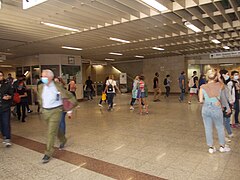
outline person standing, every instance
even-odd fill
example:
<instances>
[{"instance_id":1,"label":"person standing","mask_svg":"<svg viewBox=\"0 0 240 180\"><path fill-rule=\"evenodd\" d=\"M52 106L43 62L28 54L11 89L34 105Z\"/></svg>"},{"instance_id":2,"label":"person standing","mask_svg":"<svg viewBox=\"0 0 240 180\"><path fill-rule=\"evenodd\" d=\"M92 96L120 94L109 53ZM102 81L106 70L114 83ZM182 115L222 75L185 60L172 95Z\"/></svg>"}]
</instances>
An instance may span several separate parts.
<instances>
[{"instance_id":1,"label":"person standing","mask_svg":"<svg viewBox=\"0 0 240 180\"><path fill-rule=\"evenodd\" d=\"M235 123L235 127L240 127L239 122L238 115L239 117L239 110L240 106L239 108L240 94L240 87L239 76L239 72L237 71L232 71L231 73L233 86L235 90L235 95L234 110L235 111L234 114Z\"/></svg>"},{"instance_id":2,"label":"person standing","mask_svg":"<svg viewBox=\"0 0 240 180\"><path fill-rule=\"evenodd\" d=\"M63 88L61 84L55 83L53 82L54 75L52 71L48 69L42 71L42 76L41 80L43 84L39 84L38 90L39 102L43 110L42 109L43 118L46 120L48 128L47 135L47 144L45 154L43 158L42 159L42 163L48 163L52 156L54 151L54 145L56 135L60 141L60 147L64 147L64 146L67 141L67 140L64 134L59 131L59 129L60 121L63 109L63 104L64 106L63 100L66 99L73 104L73 107L77 106L77 102L75 97L70 92Z\"/></svg>"},{"instance_id":3,"label":"person standing","mask_svg":"<svg viewBox=\"0 0 240 180\"><path fill-rule=\"evenodd\" d=\"M85 85L86 85L86 89L88 97L88 100L91 100L89 99L93 100L93 91L94 93L93 83L90 76L88 76L88 80L86 80Z\"/></svg>"},{"instance_id":4,"label":"person standing","mask_svg":"<svg viewBox=\"0 0 240 180\"><path fill-rule=\"evenodd\" d=\"M139 114L142 115L143 111L142 103L143 104L145 105L145 113L148 114L148 106L146 102L146 96L148 96L147 87L144 81L144 77L142 74L139 78L139 85L137 98L139 102L138 101L139 107Z\"/></svg>"},{"instance_id":5,"label":"person standing","mask_svg":"<svg viewBox=\"0 0 240 180\"><path fill-rule=\"evenodd\" d=\"M165 97L169 97L170 93L170 86L171 80L170 79L170 75L167 75L165 79L164 80L164 84L166 91Z\"/></svg>"},{"instance_id":6,"label":"person standing","mask_svg":"<svg viewBox=\"0 0 240 180\"><path fill-rule=\"evenodd\" d=\"M11 131L10 118L10 114L11 110L10 110L12 102L13 92L13 88L12 90L11 84L4 79L4 74L1 70L0 73L0 123L1 131L3 138L3 143L5 147L10 147L11 145Z\"/></svg>"},{"instance_id":7,"label":"person standing","mask_svg":"<svg viewBox=\"0 0 240 180\"><path fill-rule=\"evenodd\" d=\"M178 79L180 91L181 91L180 94L179 101L182 102L183 102L186 88L186 82L185 73L186 72L182 71Z\"/></svg>"},{"instance_id":8,"label":"person standing","mask_svg":"<svg viewBox=\"0 0 240 180\"><path fill-rule=\"evenodd\" d=\"M157 72L156 71L155 76L153 80L153 84L154 96L154 100L152 101L156 102L160 101L160 96L161 92L159 84L159 78L158 80L159 76L159 73Z\"/></svg>"},{"instance_id":9,"label":"person standing","mask_svg":"<svg viewBox=\"0 0 240 180\"><path fill-rule=\"evenodd\" d=\"M107 93L108 109L108 111L111 111L113 107L113 100L116 93L116 89L120 92L119 88L117 87L116 82L114 79L114 76L112 75L110 75L109 78L106 83L106 87L104 93L108 92Z\"/></svg>"},{"instance_id":10,"label":"person standing","mask_svg":"<svg viewBox=\"0 0 240 180\"><path fill-rule=\"evenodd\" d=\"M14 79L11 74L12 73L9 73L7 78L6 81L10 83L12 86Z\"/></svg>"},{"instance_id":11,"label":"person standing","mask_svg":"<svg viewBox=\"0 0 240 180\"><path fill-rule=\"evenodd\" d=\"M206 84L206 76L203 74L202 73L199 80L198 89L200 89L201 85Z\"/></svg>"},{"instance_id":12,"label":"person standing","mask_svg":"<svg viewBox=\"0 0 240 180\"><path fill-rule=\"evenodd\" d=\"M223 92L223 87L221 83L217 82L217 78L218 79L216 70L212 69L207 72L208 83L204 85L201 86L199 94L199 99L200 103L203 103L202 112L202 116L205 129L205 132L207 144L209 148L209 153L213 154L216 150L216 149L213 145L213 124L214 124L218 134L218 138L220 146L219 151L222 152L227 152L231 150L229 147L225 146L225 136L223 122L223 117L222 106L226 107L226 112L227 114L231 113L231 111L227 101Z\"/></svg>"},{"instance_id":13,"label":"person standing","mask_svg":"<svg viewBox=\"0 0 240 180\"><path fill-rule=\"evenodd\" d=\"M70 81L69 84L69 90L76 98L76 91L77 87L76 86L76 81L74 76ZM62 78L59 79L60 83L62 83L63 86L65 86L65 81L64 83Z\"/></svg>"},{"instance_id":14,"label":"person standing","mask_svg":"<svg viewBox=\"0 0 240 180\"><path fill-rule=\"evenodd\" d=\"M189 81L190 95L189 94L188 104L191 104L192 99L193 95L197 95L198 93L198 82L197 71L193 71L193 75Z\"/></svg>"}]
</instances>

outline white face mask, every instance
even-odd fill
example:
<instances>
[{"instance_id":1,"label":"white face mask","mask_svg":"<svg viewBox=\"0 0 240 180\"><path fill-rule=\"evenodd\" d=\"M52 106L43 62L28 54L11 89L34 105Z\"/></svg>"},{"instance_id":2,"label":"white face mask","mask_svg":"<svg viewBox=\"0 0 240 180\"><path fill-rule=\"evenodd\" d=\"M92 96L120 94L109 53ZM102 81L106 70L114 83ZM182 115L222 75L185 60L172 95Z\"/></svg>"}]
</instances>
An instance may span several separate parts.
<instances>
[{"instance_id":1,"label":"white face mask","mask_svg":"<svg viewBox=\"0 0 240 180\"><path fill-rule=\"evenodd\" d=\"M223 76L225 80L225 81L229 79L231 77L228 75L223 75Z\"/></svg>"},{"instance_id":2,"label":"white face mask","mask_svg":"<svg viewBox=\"0 0 240 180\"><path fill-rule=\"evenodd\" d=\"M234 75L234 80L238 80L239 79L239 75Z\"/></svg>"}]
</instances>

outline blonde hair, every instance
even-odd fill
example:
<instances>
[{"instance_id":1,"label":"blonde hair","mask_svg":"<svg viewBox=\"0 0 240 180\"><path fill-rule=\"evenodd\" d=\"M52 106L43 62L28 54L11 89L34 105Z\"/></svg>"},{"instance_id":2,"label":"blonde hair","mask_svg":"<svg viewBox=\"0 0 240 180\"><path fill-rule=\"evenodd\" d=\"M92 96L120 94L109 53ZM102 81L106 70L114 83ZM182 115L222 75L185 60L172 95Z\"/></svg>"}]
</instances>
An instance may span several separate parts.
<instances>
[{"instance_id":1,"label":"blonde hair","mask_svg":"<svg viewBox=\"0 0 240 180\"><path fill-rule=\"evenodd\" d=\"M206 75L209 80L214 80L217 76L217 70L213 69L209 69L211 70L208 70Z\"/></svg>"}]
</instances>

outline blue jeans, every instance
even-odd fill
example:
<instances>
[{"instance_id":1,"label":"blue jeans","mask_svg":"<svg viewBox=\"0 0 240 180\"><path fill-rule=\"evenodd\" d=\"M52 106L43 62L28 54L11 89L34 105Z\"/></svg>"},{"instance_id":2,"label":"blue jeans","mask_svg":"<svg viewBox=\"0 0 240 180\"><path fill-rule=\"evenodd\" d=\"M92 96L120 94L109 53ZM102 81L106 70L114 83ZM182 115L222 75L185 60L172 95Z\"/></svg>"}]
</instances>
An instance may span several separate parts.
<instances>
[{"instance_id":1,"label":"blue jeans","mask_svg":"<svg viewBox=\"0 0 240 180\"><path fill-rule=\"evenodd\" d=\"M235 124L239 124L238 115L239 117L239 99L236 99L234 105L235 115L234 116L235 120Z\"/></svg>"},{"instance_id":2,"label":"blue jeans","mask_svg":"<svg viewBox=\"0 0 240 180\"><path fill-rule=\"evenodd\" d=\"M186 89L181 88L180 100L183 101L184 100L185 90Z\"/></svg>"},{"instance_id":3,"label":"blue jeans","mask_svg":"<svg viewBox=\"0 0 240 180\"><path fill-rule=\"evenodd\" d=\"M115 93L107 93L107 99L109 108L112 108L113 106L113 99L115 95Z\"/></svg>"},{"instance_id":4,"label":"blue jeans","mask_svg":"<svg viewBox=\"0 0 240 180\"><path fill-rule=\"evenodd\" d=\"M210 147L214 146L213 145L213 124L214 124L216 129L217 129L219 144L223 146L225 145L225 137L223 121L223 115L222 110L220 106L216 106L215 103L208 102L204 102L204 104L202 110L202 114L205 130L207 145Z\"/></svg>"},{"instance_id":5,"label":"blue jeans","mask_svg":"<svg viewBox=\"0 0 240 180\"><path fill-rule=\"evenodd\" d=\"M230 117L223 117L224 121L224 124L227 131L228 135L231 135L232 134L232 130L230 124Z\"/></svg>"},{"instance_id":6,"label":"blue jeans","mask_svg":"<svg viewBox=\"0 0 240 180\"><path fill-rule=\"evenodd\" d=\"M67 112L63 112L62 111L61 118L59 126L59 132L65 135L66 131L66 127L65 118Z\"/></svg>"},{"instance_id":7,"label":"blue jeans","mask_svg":"<svg viewBox=\"0 0 240 180\"><path fill-rule=\"evenodd\" d=\"M5 138L3 139L9 139L10 141L11 137L11 133L10 120L10 109L6 111L4 111L0 110L0 124L2 136Z\"/></svg>"}]
</instances>

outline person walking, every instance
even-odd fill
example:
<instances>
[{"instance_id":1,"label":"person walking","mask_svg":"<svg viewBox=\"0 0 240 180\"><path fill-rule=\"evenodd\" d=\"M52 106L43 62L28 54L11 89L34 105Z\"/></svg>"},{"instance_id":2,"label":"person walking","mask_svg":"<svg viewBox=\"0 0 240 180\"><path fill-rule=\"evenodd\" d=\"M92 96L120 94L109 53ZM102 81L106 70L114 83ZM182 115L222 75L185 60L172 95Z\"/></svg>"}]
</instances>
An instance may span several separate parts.
<instances>
[{"instance_id":1,"label":"person walking","mask_svg":"<svg viewBox=\"0 0 240 180\"><path fill-rule=\"evenodd\" d=\"M153 80L153 84L154 96L154 100L152 101L156 102L160 101L160 96L161 92L159 84L159 78L158 80L159 76L159 73L157 72L156 71L155 76Z\"/></svg>"},{"instance_id":2,"label":"person walking","mask_svg":"<svg viewBox=\"0 0 240 180\"><path fill-rule=\"evenodd\" d=\"M77 106L77 102L75 97L68 91L62 87L63 86L57 83L54 83L53 78L54 78L54 74L51 70L47 69L42 71L42 76L41 80L43 84L39 84L38 90L39 102L43 110L42 109L43 118L46 120L48 128L47 135L47 141L46 150L43 158L42 159L42 163L48 163L52 156L54 151L54 145L56 135L60 141L60 147L64 147L65 144L67 140L64 134L59 131L59 126L63 109L64 107L64 100L68 99L68 102L72 104L72 108L71 109Z\"/></svg>"},{"instance_id":3,"label":"person walking","mask_svg":"<svg viewBox=\"0 0 240 180\"><path fill-rule=\"evenodd\" d=\"M202 112L202 116L205 129L205 132L207 144L209 148L208 150L211 154L217 151L216 150L216 149L213 145L213 123L217 130L219 143L220 145L219 151L222 152L227 152L231 150L229 147L225 146L225 136L223 122L223 117L222 106L226 107L226 112L227 114L231 113L231 111L224 94L223 91L223 87L221 83L217 82L218 77L217 76L217 71L213 69L212 69L207 72L208 83L204 85L201 86L199 93L199 99L200 103L203 103Z\"/></svg>"},{"instance_id":4,"label":"person walking","mask_svg":"<svg viewBox=\"0 0 240 180\"><path fill-rule=\"evenodd\" d=\"M139 114L142 115L143 111L143 107L142 107L143 105L142 104L146 105L145 106L145 113L148 114L148 105L146 103L146 96L148 96L147 87L145 84L144 80L144 76L142 74L139 78L139 85L137 98L139 102L138 101L139 109Z\"/></svg>"},{"instance_id":5,"label":"person walking","mask_svg":"<svg viewBox=\"0 0 240 180\"><path fill-rule=\"evenodd\" d=\"M86 80L85 85L86 85L86 89L88 98L88 100L93 100L93 91L94 93L93 83L90 76L88 76L88 80Z\"/></svg>"},{"instance_id":6,"label":"person walking","mask_svg":"<svg viewBox=\"0 0 240 180\"><path fill-rule=\"evenodd\" d=\"M4 74L1 70L0 73L0 123L1 131L3 138L3 143L5 147L10 147L11 145L11 133L10 116L11 110L10 110L12 102L13 92L13 90L11 84L4 79Z\"/></svg>"},{"instance_id":7,"label":"person walking","mask_svg":"<svg viewBox=\"0 0 240 180\"><path fill-rule=\"evenodd\" d=\"M239 120L239 111L240 105L239 107L240 95L240 87L239 76L239 72L235 70L231 72L232 80L232 85L235 91L235 95L234 110L234 115L235 125L232 127L236 128L234 127L240 127Z\"/></svg>"},{"instance_id":8,"label":"person walking","mask_svg":"<svg viewBox=\"0 0 240 180\"><path fill-rule=\"evenodd\" d=\"M206 84L206 76L203 74L201 74L198 85L198 89L200 89L201 85Z\"/></svg>"},{"instance_id":9,"label":"person walking","mask_svg":"<svg viewBox=\"0 0 240 180\"><path fill-rule=\"evenodd\" d=\"M109 78L109 77L106 77L102 87L102 95L98 105L99 107L104 107L102 106L102 101L105 101L105 104L107 100L107 94L104 92L106 87L106 83ZM104 99L103 98L104 97ZM106 98L106 99L105 98ZM104 99L105 99L105 100Z\"/></svg>"},{"instance_id":10,"label":"person walking","mask_svg":"<svg viewBox=\"0 0 240 180\"><path fill-rule=\"evenodd\" d=\"M182 71L178 79L179 86L180 90L180 94L179 101L182 102L183 102L186 88L186 82L185 73L186 72Z\"/></svg>"},{"instance_id":11,"label":"person walking","mask_svg":"<svg viewBox=\"0 0 240 180\"><path fill-rule=\"evenodd\" d=\"M169 97L170 93L170 83L171 85L170 75L169 76L168 74L164 80L164 85L166 90L165 97Z\"/></svg>"},{"instance_id":12,"label":"person walking","mask_svg":"<svg viewBox=\"0 0 240 180\"><path fill-rule=\"evenodd\" d=\"M16 90L16 93L18 93L20 98L21 98L20 102L18 103L17 104L17 114L19 122L21 119L21 122L25 122L26 114L26 107L28 102L27 97L28 99L27 95L26 86L24 86L24 82L19 82L18 86Z\"/></svg>"},{"instance_id":13,"label":"person walking","mask_svg":"<svg viewBox=\"0 0 240 180\"><path fill-rule=\"evenodd\" d=\"M192 99L193 95L197 95L198 93L198 82L197 71L193 71L193 75L189 81L190 95L189 94L188 104L191 104Z\"/></svg>"},{"instance_id":14,"label":"person walking","mask_svg":"<svg viewBox=\"0 0 240 180\"><path fill-rule=\"evenodd\" d=\"M137 98L138 91L139 85L139 76L136 76L133 83L132 94L132 98L130 104L130 110L134 110L134 106L133 108L135 102Z\"/></svg>"},{"instance_id":15,"label":"person walking","mask_svg":"<svg viewBox=\"0 0 240 180\"><path fill-rule=\"evenodd\" d=\"M68 89L76 98L76 91L77 87L76 86L76 81L74 76L70 81L69 84L69 89ZM62 78L59 78L60 83L64 86L65 86L65 81L64 83Z\"/></svg>"},{"instance_id":16,"label":"person walking","mask_svg":"<svg viewBox=\"0 0 240 180\"><path fill-rule=\"evenodd\" d=\"M114 76L112 75L110 75L109 78L106 83L106 87L104 93L107 93L108 109L108 111L111 111L113 107L113 100L116 93L116 91L117 89L119 93L120 92L119 87L118 89L115 79L114 81Z\"/></svg>"}]
</instances>

